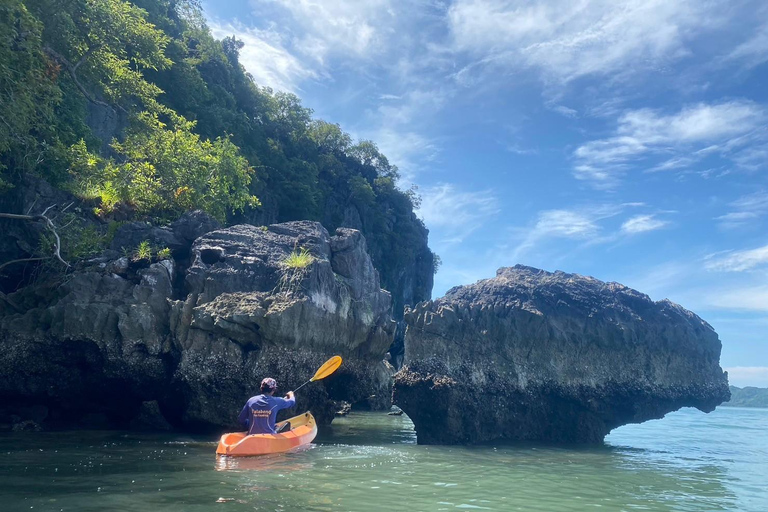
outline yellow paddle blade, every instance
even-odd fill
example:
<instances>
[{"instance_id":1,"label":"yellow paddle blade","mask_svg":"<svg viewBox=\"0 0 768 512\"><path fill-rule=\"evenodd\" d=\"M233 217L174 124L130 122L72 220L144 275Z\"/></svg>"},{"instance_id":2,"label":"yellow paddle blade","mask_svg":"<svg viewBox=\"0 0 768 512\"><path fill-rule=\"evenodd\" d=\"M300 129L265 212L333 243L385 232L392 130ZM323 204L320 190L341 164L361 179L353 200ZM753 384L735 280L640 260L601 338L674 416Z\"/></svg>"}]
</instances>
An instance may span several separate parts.
<instances>
[{"instance_id":1,"label":"yellow paddle blade","mask_svg":"<svg viewBox=\"0 0 768 512\"><path fill-rule=\"evenodd\" d=\"M339 356L334 356L324 363L317 371L310 381L314 381L323 379L334 373L339 367L342 363L342 358Z\"/></svg>"}]
</instances>

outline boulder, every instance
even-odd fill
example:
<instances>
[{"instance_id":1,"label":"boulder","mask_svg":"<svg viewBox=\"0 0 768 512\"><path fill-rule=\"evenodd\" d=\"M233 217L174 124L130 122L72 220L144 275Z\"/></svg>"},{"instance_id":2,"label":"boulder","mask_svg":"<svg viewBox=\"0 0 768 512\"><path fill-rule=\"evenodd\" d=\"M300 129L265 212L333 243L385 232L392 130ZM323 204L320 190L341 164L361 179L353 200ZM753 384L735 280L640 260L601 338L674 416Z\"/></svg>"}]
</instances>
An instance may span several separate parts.
<instances>
[{"instance_id":1,"label":"boulder","mask_svg":"<svg viewBox=\"0 0 768 512\"><path fill-rule=\"evenodd\" d=\"M518 266L500 269L495 277L452 289L441 299L421 303L406 313L405 365L395 377L394 401L414 422L419 443L463 444L502 439L568 442L600 442L611 430L622 425L659 418L682 407L695 407L707 413L729 398L727 375L719 366L721 343L715 331L698 316L667 300L654 302L646 295L617 283L606 283L590 277Z\"/></svg>"}]
</instances>

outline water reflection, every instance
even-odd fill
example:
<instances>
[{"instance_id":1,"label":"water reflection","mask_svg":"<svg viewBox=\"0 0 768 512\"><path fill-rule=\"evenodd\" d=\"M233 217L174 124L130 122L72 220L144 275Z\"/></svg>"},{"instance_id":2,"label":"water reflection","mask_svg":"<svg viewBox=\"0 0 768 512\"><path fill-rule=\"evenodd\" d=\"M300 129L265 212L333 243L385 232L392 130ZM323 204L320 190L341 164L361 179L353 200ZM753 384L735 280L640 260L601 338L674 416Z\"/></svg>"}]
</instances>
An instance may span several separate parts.
<instances>
[{"instance_id":1,"label":"water reflection","mask_svg":"<svg viewBox=\"0 0 768 512\"><path fill-rule=\"evenodd\" d=\"M312 469L314 463L309 459L301 455L313 449L317 446L311 443L311 445L301 446L294 449L289 452L256 456L252 457L236 457L217 455L215 465L216 471L266 471L278 473L288 473Z\"/></svg>"}]
</instances>

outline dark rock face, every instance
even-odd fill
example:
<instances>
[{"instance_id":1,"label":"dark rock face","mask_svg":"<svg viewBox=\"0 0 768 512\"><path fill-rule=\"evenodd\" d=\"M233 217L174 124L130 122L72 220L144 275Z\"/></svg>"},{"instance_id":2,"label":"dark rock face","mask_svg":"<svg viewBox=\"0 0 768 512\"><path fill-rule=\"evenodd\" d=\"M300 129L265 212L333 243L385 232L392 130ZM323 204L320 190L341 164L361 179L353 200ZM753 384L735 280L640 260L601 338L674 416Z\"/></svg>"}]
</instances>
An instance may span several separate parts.
<instances>
[{"instance_id":1,"label":"dark rock face","mask_svg":"<svg viewBox=\"0 0 768 512\"><path fill-rule=\"evenodd\" d=\"M593 278L559 272L551 273L523 266L499 269L495 278L451 289L444 298L420 304L406 313L405 367L395 376L394 402L414 420L419 443L473 443L497 439L536 440L563 442L599 442L616 426L656 419L682 407L695 407L707 413L729 398L727 376L719 366L721 344L715 331L698 316L667 300L654 302L647 296L617 283L604 283Z\"/></svg>"},{"instance_id":2,"label":"dark rock face","mask_svg":"<svg viewBox=\"0 0 768 512\"><path fill-rule=\"evenodd\" d=\"M242 225L203 234L216 224L204 214L188 214L168 228L156 228L138 223L127 224L115 235L116 240L173 244L174 259L154 262L134 261L127 257L97 258L51 290L30 286L7 297L15 306L0 305L0 424L15 424L30 418L29 406L43 407L47 427L94 425L167 428L166 422L189 429L208 430L234 427L237 414L247 398L256 393L264 376L276 377L281 393L300 385L332 354L341 354L346 360L335 376L301 389L297 410L311 409L320 423L329 423L342 402L364 402L375 407L389 407L393 369L382 361L394 335L390 295L379 287L378 275L366 251L365 241L358 231L340 228L333 237L317 222L295 222L262 227ZM313 258L305 268L288 268L284 260L296 248L305 248Z\"/></svg>"},{"instance_id":3,"label":"dark rock face","mask_svg":"<svg viewBox=\"0 0 768 512\"><path fill-rule=\"evenodd\" d=\"M269 226L268 230L246 224L216 231L197 239L192 249L194 261L187 274L188 298L173 305L173 331L183 354L175 377L189 405L184 414L184 422L215 423L222 415L243 403L243 389L256 390L261 379L268 375L274 376L283 390L293 389L311 376L324 360L337 353L345 357L345 364L329 382L304 388L298 397L298 409L310 405L318 421L329 423L337 408L337 401L359 402L375 395L382 406L389 406L392 373L382 360L394 336L390 294L380 289L378 275L366 253L364 237L355 230L339 228L332 238L318 222L299 221ZM314 260L307 268L286 269L282 263L291 252L300 248L308 250ZM205 391L212 385L221 388L215 404L209 403L211 394Z\"/></svg>"}]
</instances>

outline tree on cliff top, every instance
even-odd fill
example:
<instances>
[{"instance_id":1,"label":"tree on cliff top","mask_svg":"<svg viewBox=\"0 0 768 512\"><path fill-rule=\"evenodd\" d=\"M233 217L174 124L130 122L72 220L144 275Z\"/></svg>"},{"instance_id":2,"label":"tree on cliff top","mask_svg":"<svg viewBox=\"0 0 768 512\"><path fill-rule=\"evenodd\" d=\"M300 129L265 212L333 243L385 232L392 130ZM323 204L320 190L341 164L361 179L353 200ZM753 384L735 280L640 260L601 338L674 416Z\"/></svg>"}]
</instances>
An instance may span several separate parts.
<instances>
[{"instance_id":1,"label":"tree on cliff top","mask_svg":"<svg viewBox=\"0 0 768 512\"><path fill-rule=\"evenodd\" d=\"M32 172L59 186L77 192L84 200L93 201L106 222L113 220L113 211L149 220L170 218L193 204L228 222L266 223L300 219L318 220L332 230L343 224L363 230L384 286L396 293L406 280L401 269L434 259L426 245L427 230L413 212L415 196L397 189L397 170L370 140L356 143L336 125L317 120L296 96L258 86L239 62L240 41L233 37L218 41L213 38L196 0L7 0L0 11L0 33L11 45L0 49L0 81L14 85L14 96L25 93L25 102L2 102L3 118L17 120L14 132L23 134L12 141L0 130L0 165L5 165L7 184L20 183L21 175ZM417 285L416 301L429 296L432 276ZM35 144L43 154L26 167L20 164ZM94 119L114 111L112 127L96 126Z\"/></svg>"}]
</instances>

